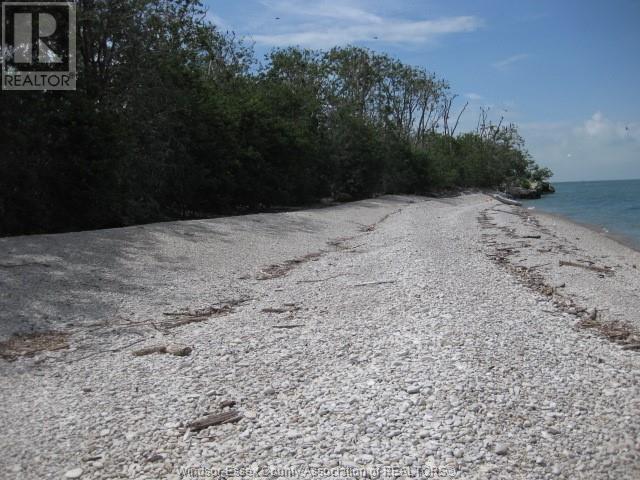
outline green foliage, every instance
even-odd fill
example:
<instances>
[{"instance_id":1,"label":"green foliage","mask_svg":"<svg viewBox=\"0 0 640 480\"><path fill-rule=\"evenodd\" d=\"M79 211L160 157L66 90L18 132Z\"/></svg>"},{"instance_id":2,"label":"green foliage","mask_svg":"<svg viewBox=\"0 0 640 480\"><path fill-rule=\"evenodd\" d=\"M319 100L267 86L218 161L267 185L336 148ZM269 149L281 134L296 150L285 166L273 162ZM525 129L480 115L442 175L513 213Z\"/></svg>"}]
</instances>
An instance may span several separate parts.
<instances>
[{"instance_id":1,"label":"green foliage","mask_svg":"<svg viewBox=\"0 0 640 480\"><path fill-rule=\"evenodd\" d=\"M529 167L529 172L528 174L531 180L537 182L545 182L550 179L553 175L552 171L546 167L541 167L537 165L533 164Z\"/></svg>"},{"instance_id":2,"label":"green foliage","mask_svg":"<svg viewBox=\"0 0 640 480\"><path fill-rule=\"evenodd\" d=\"M80 0L79 4L78 55L78 92L8 92L0 97L0 235L112 227L167 219L256 210L273 206L309 203L326 196L360 198L383 193L424 193L434 188L490 187L527 178L537 183L549 179L551 171L537 166L530 158L515 127L483 123L477 131L456 136L448 121L453 100L447 82L420 68L408 66L389 56L354 47L319 52L292 48L275 50L258 67L251 51L231 33L223 34L205 20L205 10L199 0Z\"/></svg>"}]
</instances>

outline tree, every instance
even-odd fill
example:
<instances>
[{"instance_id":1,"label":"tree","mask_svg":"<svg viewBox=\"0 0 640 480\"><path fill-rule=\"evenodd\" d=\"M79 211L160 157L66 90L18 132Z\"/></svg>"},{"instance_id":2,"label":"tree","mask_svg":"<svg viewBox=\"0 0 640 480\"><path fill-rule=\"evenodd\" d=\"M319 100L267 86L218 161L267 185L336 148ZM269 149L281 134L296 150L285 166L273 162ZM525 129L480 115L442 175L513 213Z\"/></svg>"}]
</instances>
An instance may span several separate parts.
<instances>
[{"instance_id":1,"label":"tree","mask_svg":"<svg viewBox=\"0 0 640 480\"><path fill-rule=\"evenodd\" d=\"M0 96L0 235L111 227L175 218L188 218L306 203L331 195L360 198L383 193L423 193L432 188L487 187L527 179L539 182L550 177L550 170L538 167L529 156L515 125L493 124L482 110L477 131L457 134L459 115L451 114L455 98L447 82L427 70L407 65L390 56L357 47L335 48L325 52L291 48L274 50L260 66L247 46L231 32L223 33L206 21L205 9L199 0L82 0L78 1L79 88L77 92L26 92Z\"/></svg>"}]
</instances>

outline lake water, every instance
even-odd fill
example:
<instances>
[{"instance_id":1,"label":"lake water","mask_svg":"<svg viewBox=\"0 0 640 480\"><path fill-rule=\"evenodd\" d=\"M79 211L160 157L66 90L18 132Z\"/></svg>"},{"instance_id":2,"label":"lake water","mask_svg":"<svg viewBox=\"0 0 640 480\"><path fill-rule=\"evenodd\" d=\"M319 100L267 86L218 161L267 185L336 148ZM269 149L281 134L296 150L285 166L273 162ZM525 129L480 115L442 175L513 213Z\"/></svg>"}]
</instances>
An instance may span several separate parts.
<instances>
[{"instance_id":1,"label":"lake water","mask_svg":"<svg viewBox=\"0 0 640 480\"><path fill-rule=\"evenodd\" d=\"M635 246L640 248L640 179L635 180L576 182L552 183L556 189L556 194L546 195L541 199L524 202L527 207L534 207L542 211L559 214L577 222L597 226L612 234L625 237Z\"/></svg>"}]
</instances>

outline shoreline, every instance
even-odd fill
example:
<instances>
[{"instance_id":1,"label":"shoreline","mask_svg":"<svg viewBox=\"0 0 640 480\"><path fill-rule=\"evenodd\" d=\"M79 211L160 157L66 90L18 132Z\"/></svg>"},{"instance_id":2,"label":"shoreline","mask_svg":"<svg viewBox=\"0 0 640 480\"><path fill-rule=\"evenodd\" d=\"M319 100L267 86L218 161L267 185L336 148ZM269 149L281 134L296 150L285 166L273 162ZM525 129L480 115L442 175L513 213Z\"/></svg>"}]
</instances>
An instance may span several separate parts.
<instances>
[{"instance_id":1,"label":"shoreline","mask_svg":"<svg viewBox=\"0 0 640 480\"><path fill-rule=\"evenodd\" d=\"M640 199L637 194L640 187L640 179L624 179L622 180L584 181L572 182L555 182L556 190L554 194L544 195L540 199L522 200L524 208L533 208L538 211L557 216L607 236L624 245L640 252Z\"/></svg>"},{"instance_id":2,"label":"shoreline","mask_svg":"<svg viewBox=\"0 0 640 480\"><path fill-rule=\"evenodd\" d=\"M635 312L640 310L640 251L617 238L600 230L557 214L520 207L504 207L487 210L485 223L493 230L491 242L488 246L491 256L527 285L552 299L556 306L574 318L579 325L589 324L616 343L630 347L640 343L640 319Z\"/></svg>"},{"instance_id":3,"label":"shoreline","mask_svg":"<svg viewBox=\"0 0 640 480\"><path fill-rule=\"evenodd\" d=\"M614 241L617 243L634 251L640 253L640 240L635 240L634 238L627 235L609 230L605 226L586 222L582 222L563 214L538 208L530 209L529 204L525 204L522 208L535 215L558 219L564 222L568 222L587 229L597 234Z\"/></svg>"}]
</instances>

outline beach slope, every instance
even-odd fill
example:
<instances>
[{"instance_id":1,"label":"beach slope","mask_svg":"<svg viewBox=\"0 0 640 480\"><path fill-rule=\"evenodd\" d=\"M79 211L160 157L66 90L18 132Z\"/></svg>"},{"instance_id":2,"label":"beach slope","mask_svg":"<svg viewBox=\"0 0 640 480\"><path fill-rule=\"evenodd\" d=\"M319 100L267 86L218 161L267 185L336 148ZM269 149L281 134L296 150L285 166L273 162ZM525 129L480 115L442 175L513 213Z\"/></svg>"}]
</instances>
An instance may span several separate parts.
<instances>
[{"instance_id":1,"label":"beach slope","mask_svg":"<svg viewBox=\"0 0 640 480\"><path fill-rule=\"evenodd\" d=\"M189 467L214 469L268 466L282 476L342 467L343 474L394 466L405 474L476 479L604 478L631 479L640 477L640 354L634 350L633 313L638 311L638 253L619 245L596 244L588 231L540 218L478 194L446 199L391 197L318 210L144 226L128 229L0 240L1 310L5 339L15 332L56 330L58 349L26 355L0 361L0 389L3 399L0 469L19 478L179 478ZM612 316L596 316L594 322L624 321L628 336L614 339L599 327L585 328L586 316L594 307ZM141 348L177 345L192 349L185 357L168 354L132 355ZM219 412L232 421L196 431L190 423ZM560 265L560 261L588 260L610 272ZM622 302L616 295L625 282Z\"/></svg>"}]
</instances>

